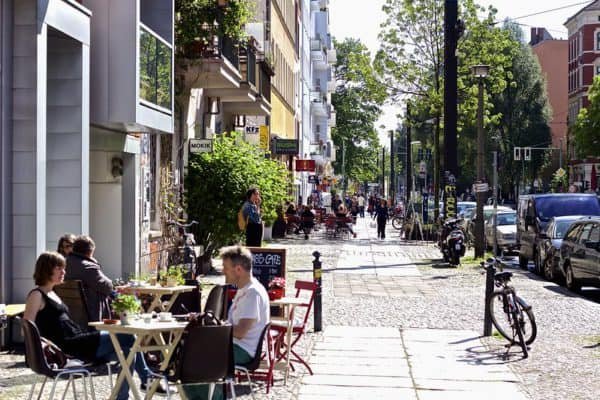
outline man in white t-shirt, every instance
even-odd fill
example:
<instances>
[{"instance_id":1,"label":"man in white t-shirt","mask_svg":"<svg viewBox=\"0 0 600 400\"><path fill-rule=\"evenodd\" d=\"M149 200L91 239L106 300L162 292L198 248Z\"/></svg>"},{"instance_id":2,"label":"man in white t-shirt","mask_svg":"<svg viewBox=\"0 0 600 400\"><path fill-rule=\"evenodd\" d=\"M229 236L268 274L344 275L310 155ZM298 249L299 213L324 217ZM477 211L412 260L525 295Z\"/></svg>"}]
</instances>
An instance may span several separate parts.
<instances>
[{"instance_id":1,"label":"man in white t-shirt","mask_svg":"<svg viewBox=\"0 0 600 400\"><path fill-rule=\"evenodd\" d=\"M360 193L357 199L360 216L362 218L364 218L365 202L366 201L365 198L362 193Z\"/></svg>"},{"instance_id":2,"label":"man in white t-shirt","mask_svg":"<svg viewBox=\"0 0 600 400\"><path fill-rule=\"evenodd\" d=\"M263 329L270 320L269 298L266 290L262 284L252 276L252 254L248 249L241 246L230 246L222 249L220 253L223 261L223 270L227 283L235 285L238 289L229 311L228 320L233 326L234 358L237 363L244 363L253 358Z\"/></svg>"},{"instance_id":3,"label":"man in white t-shirt","mask_svg":"<svg viewBox=\"0 0 600 400\"><path fill-rule=\"evenodd\" d=\"M247 248L240 246L231 246L221 249L220 253L223 263L223 272L226 278L226 283L234 285L238 288L236 295L229 310L228 321L233 327L233 354L235 364L245 364L253 358L263 329L270 320L270 310L268 294L262 284L252 276L252 254ZM208 400L208 385L203 385L183 387L187 398L197 400ZM211 400L220 400L224 398L221 385L217 385L215 389Z\"/></svg>"}]
</instances>

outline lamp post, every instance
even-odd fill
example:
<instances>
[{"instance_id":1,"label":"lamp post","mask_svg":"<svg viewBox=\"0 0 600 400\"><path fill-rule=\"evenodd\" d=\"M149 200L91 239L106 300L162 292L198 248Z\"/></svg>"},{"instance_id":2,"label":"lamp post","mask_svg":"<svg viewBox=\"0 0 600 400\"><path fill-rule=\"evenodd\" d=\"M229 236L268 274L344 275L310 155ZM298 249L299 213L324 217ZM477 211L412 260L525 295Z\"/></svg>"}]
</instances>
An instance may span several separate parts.
<instances>
[{"instance_id":1,"label":"lamp post","mask_svg":"<svg viewBox=\"0 0 600 400\"><path fill-rule=\"evenodd\" d=\"M477 156L476 160L477 166L477 179L478 183L483 183L485 173L484 168L485 147L483 125L483 111L484 89L484 80L488 75L490 66L486 65L476 65L471 67L472 72L474 77L478 79L478 100L477 123ZM475 222L475 257L480 258L484 256L485 247L484 230L483 207L485 192L478 189L476 193L477 209L477 218Z\"/></svg>"}]
</instances>

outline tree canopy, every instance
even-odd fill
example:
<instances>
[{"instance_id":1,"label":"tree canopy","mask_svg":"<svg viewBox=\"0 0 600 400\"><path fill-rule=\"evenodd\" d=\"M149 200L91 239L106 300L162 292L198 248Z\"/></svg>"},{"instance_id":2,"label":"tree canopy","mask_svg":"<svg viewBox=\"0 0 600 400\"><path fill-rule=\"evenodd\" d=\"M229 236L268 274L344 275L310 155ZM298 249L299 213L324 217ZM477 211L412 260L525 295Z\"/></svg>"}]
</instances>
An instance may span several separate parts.
<instances>
[{"instance_id":1,"label":"tree canopy","mask_svg":"<svg viewBox=\"0 0 600 400\"><path fill-rule=\"evenodd\" d=\"M381 112L380 108L386 97L384 88L374 72L369 52L364 44L355 39L346 39L342 42L334 42L337 51L336 76L337 89L332 95L332 103L337 113L336 127L332 129L332 137L335 144L340 150L337 154L334 166L336 173L341 173L342 167L342 148L345 147L345 173L350 180L361 182L373 179L377 176L377 157L379 145L375 124Z\"/></svg>"}]
</instances>

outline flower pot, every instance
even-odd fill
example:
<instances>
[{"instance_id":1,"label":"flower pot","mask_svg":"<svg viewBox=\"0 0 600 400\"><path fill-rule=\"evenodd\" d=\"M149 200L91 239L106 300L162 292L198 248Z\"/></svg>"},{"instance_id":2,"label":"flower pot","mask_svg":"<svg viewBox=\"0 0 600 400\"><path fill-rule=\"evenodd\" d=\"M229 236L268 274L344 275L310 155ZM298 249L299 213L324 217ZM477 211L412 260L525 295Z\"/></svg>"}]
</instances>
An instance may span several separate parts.
<instances>
[{"instance_id":1,"label":"flower pot","mask_svg":"<svg viewBox=\"0 0 600 400\"><path fill-rule=\"evenodd\" d=\"M121 312L120 315L121 325L129 325L130 313L128 312Z\"/></svg>"},{"instance_id":2,"label":"flower pot","mask_svg":"<svg viewBox=\"0 0 600 400\"><path fill-rule=\"evenodd\" d=\"M282 288L271 288L273 289L269 289L268 294L271 301L275 300L280 299L283 297L284 293L284 289Z\"/></svg>"},{"instance_id":3,"label":"flower pot","mask_svg":"<svg viewBox=\"0 0 600 400\"><path fill-rule=\"evenodd\" d=\"M174 287L178 285L178 282L176 278L172 278L168 277L166 282L166 286L169 287Z\"/></svg>"}]
</instances>

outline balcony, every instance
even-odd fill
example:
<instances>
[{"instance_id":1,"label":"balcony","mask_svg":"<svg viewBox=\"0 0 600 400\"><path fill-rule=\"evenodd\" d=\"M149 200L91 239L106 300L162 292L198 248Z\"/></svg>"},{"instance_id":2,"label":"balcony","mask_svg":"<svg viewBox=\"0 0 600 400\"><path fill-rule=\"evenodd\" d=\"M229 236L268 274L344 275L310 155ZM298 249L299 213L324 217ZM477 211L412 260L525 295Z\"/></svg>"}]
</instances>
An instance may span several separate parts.
<instances>
[{"instance_id":1,"label":"balcony","mask_svg":"<svg viewBox=\"0 0 600 400\"><path fill-rule=\"evenodd\" d=\"M324 69L328 67L327 59L327 55L324 50L324 46L322 40L318 37L311 39L311 61L313 62L316 69Z\"/></svg>"},{"instance_id":2,"label":"balcony","mask_svg":"<svg viewBox=\"0 0 600 400\"><path fill-rule=\"evenodd\" d=\"M328 81L327 84L327 91L331 93L335 92L337 87L337 82L335 81Z\"/></svg>"},{"instance_id":3,"label":"balcony","mask_svg":"<svg viewBox=\"0 0 600 400\"><path fill-rule=\"evenodd\" d=\"M329 116L328 123L329 127L336 127L336 112L333 106L330 106L329 111Z\"/></svg>"},{"instance_id":4,"label":"balcony","mask_svg":"<svg viewBox=\"0 0 600 400\"><path fill-rule=\"evenodd\" d=\"M322 95L324 94L319 91L311 91L310 94L311 107L311 111L315 116L320 117L327 117L328 115L327 101L327 97Z\"/></svg>"},{"instance_id":5,"label":"balcony","mask_svg":"<svg viewBox=\"0 0 600 400\"><path fill-rule=\"evenodd\" d=\"M320 11L328 9L329 5L329 0L312 0L311 3L311 11Z\"/></svg>"},{"instance_id":6,"label":"balcony","mask_svg":"<svg viewBox=\"0 0 600 400\"><path fill-rule=\"evenodd\" d=\"M333 65L337 63L337 54L336 50L332 48L327 51L327 57L328 63Z\"/></svg>"}]
</instances>

